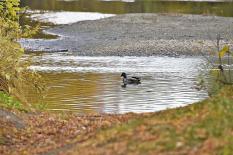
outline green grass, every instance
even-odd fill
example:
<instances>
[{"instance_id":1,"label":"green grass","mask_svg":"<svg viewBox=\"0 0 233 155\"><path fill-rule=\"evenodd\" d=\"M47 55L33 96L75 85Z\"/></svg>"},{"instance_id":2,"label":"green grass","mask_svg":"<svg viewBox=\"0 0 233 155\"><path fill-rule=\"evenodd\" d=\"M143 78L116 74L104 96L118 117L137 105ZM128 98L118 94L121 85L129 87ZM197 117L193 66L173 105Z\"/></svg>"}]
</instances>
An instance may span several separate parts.
<instances>
[{"instance_id":1,"label":"green grass","mask_svg":"<svg viewBox=\"0 0 233 155\"><path fill-rule=\"evenodd\" d=\"M14 97L8 95L3 92L0 91L0 107L9 109L22 111L27 112L31 111L33 108L33 110L44 111L47 109L47 104L43 103L37 103L33 104L30 106L26 104L21 103L21 102L16 99L14 99Z\"/></svg>"},{"instance_id":2,"label":"green grass","mask_svg":"<svg viewBox=\"0 0 233 155\"><path fill-rule=\"evenodd\" d=\"M13 98L13 97L6 94L0 91L0 107L6 108L9 109L16 109L22 111L29 111L29 107L27 107L21 103L17 100Z\"/></svg>"}]
</instances>

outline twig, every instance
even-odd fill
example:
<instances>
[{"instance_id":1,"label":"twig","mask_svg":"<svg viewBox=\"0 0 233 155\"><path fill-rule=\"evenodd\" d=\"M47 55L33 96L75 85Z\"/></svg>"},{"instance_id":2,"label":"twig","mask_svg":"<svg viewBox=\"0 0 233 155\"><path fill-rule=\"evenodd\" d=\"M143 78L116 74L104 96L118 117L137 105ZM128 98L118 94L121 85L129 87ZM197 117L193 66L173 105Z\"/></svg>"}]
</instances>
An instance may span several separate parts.
<instances>
[{"instance_id":1,"label":"twig","mask_svg":"<svg viewBox=\"0 0 233 155\"><path fill-rule=\"evenodd\" d=\"M228 51L228 70L229 78L229 82L231 82L231 76L230 63L230 51Z\"/></svg>"}]
</instances>

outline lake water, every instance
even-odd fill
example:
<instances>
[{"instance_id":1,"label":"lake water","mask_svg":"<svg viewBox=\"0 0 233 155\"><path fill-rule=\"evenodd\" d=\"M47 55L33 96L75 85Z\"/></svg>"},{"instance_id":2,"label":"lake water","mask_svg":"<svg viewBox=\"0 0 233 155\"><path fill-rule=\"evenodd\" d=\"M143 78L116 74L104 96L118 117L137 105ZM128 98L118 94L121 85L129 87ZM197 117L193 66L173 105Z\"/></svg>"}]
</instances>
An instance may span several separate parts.
<instances>
[{"instance_id":1,"label":"lake water","mask_svg":"<svg viewBox=\"0 0 233 155\"><path fill-rule=\"evenodd\" d=\"M204 99L208 97L207 91L197 91L194 87L203 64L205 61L200 57L103 57L89 57L79 56L74 53L43 53L32 56L33 64L30 69L35 70L41 73L45 80L49 89L45 101L48 105L48 109L58 111L75 111L79 113L102 113L151 112L177 107L184 106ZM210 0L200 1L179 1L127 0L33 0L21 0L21 5L30 7L33 13L32 18L52 22L56 24L65 24L85 20L95 20L119 14L132 13L181 13L211 15L233 17L233 1ZM122 87L121 71L133 76L140 76L143 82L139 85L129 85ZM33 94L30 94L32 99L38 97ZM37 10L45 12L41 14Z\"/></svg>"},{"instance_id":2,"label":"lake water","mask_svg":"<svg viewBox=\"0 0 233 155\"><path fill-rule=\"evenodd\" d=\"M63 53L53 53L51 54L47 54L37 55L33 57L34 63L30 68L33 70L39 71L44 77L49 88L47 96L45 100L50 110L63 111L76 111L80 113L114 113L137 112L150 112L162 110L169 108L184 106L194 102L201 100L209 96L205 91L198 91L194 88L197 80L197 77L204 61L199 57L182 57L178 58L166 57L92 57L74 56L73 54ZM133 76L140 76L143 82L139 85L127 85L126 87L122 87L121 71Z\"/></svg>"},{"instance_id":3,"label":"lake water","mask_svg":"<svg viewBox=\"0 0 233 155\"><path fill-rule=\"evenodd\" d=\"M233 0L202 0L204 1L198 0L158 0L21 0L21 6L29 6L33 10L61 11L76 12L95 12L111 14L139 13L176 13L197 14L213 15L233 17Z\"/></svg>"}]
</instances>

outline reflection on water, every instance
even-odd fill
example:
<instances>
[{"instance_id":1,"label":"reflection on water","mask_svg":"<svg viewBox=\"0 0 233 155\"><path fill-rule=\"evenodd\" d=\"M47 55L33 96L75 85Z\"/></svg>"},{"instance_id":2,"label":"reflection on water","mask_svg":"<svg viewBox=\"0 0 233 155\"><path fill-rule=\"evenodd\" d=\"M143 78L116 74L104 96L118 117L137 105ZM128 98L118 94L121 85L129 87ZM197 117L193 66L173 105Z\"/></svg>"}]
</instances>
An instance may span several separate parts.
<instances>
[{"instance_id":1,"label":"reflection on water","mask_svg":"<svg viewBox=\"0 0 233 155\"><path fill-rule=\"evenodd\" d=\"M232 0L211 0L197 1L195 2L191 0L183 1L179 1L167 0L163 1L157 0L137 0L128 2L119 0L120 1L112 1L90 0L75 0L71 1L53 0L21 0L21 6L28 6L32 9L37 10L44 10L61 11L84 12L97 12L114 14L135 13L178 13L199 14L216 15L233 17L233 4Z\"/></svg>"},{"instance_id":2,"label":"reflection on water","mask_svg":"<svg viewBox=\"0 0 233 155\"><path fill-rule=\"evenodd\" d=\"M44 54L41 56L34 56L34 65L30 68L41 72L41 73L45 78L49 87L48 95L45 100L48 104L49 109L56 110L66 110L77 111L81 113L91 112L108 113L142 112L150 112L182 106L201 100L207 97L207 93L204 91L198 91L193 88L198 73L198 69L204 61L198 57L192 58L183 57L179 58L163 57L82 57L60 53L61 54ZM120 76L123 71L142 78L142 84L138 85L129 85L125 88L121 88L122 82Z\"/></svg>"},{"instance_id":3,"label":"reflection on water","mask_svg":"<svg viewBox=\"0 0 233 155\"><path fill-rule=\"evenodd\" d=\"M104 14L100 13L84 12L45 12L47 13L39 14L32 14L31 17L32 19L37 20L44 22L49 22L55 24L69 24L81 21L90 20L95 20L110 17L115 16L112 14Z\"/></svg>"},{"instance_id":4,"label":"reflection on water","mask_svg":"<svg viewBox=\"0 0 233 155\"><path fill-rule=\"evenodd\" d=\"M115 1L128 2L135 2L135 0L98 0L101 1Z\"/></svg>"}]
</instances>

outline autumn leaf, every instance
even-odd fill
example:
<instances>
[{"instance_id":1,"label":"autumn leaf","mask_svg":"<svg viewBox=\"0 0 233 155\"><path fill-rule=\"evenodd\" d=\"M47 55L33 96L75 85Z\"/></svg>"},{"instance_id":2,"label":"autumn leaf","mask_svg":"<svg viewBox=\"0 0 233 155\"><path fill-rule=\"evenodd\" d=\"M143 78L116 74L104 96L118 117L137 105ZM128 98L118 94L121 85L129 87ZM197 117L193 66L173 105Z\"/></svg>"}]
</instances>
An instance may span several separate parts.
<instances>
[{"instance_id":1,"label":"autumn leaf","mask_svg":"<svg viewBox=\"0 0 233 155\"><path fill-rule=\"evenodd\" d=\"M226 45L222 48L223 49L219 51L219 57L221 58L226 54L224 53L229 52L229 47L230 46Z\"/></svg>"}]
</instances>

